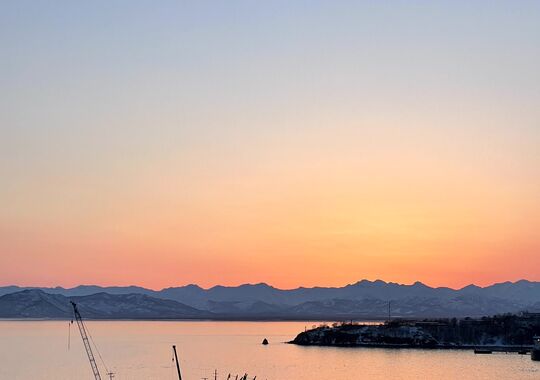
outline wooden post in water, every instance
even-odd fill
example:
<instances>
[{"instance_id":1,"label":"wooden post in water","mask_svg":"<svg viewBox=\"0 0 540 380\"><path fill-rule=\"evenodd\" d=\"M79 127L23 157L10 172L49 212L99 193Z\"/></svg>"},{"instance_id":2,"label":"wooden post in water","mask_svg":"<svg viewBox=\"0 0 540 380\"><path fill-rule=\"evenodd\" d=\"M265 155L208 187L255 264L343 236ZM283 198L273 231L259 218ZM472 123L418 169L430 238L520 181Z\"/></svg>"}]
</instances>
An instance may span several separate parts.
<instances>
[{"instance_id":1,"label":"wooden post in water","mask_svg":"<svg viewBox=\"0 0 540 380\"><path fill-rule=\"evenodd\" d=\"M172 346L174 353L174 354L176 365L178 376L179 380L182 380L180 368L178 359L177 355L176 346L174 345Z\"/></svg>"}]
</instances>

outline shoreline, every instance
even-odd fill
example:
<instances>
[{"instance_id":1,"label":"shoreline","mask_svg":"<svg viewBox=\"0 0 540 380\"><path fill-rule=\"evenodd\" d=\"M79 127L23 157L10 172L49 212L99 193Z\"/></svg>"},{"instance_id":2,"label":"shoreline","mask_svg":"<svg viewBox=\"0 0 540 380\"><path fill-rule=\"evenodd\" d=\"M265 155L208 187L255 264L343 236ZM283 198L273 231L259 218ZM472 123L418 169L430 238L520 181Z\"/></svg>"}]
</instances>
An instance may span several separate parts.
<instances>
[{"instance_id":1,"label":"shoreline","mask_svg":"<svg viewBox=\"0 0 540 380\"><path fill-rule=\"evenodd\" d=\"M84 321L160 321L183 322L187 321L216 322L298 322L321 323L329 323L334 321L320 319L298 318L299 319L276 318L263 318L259 319L255 318L97 318L85 317ZM0 322L7 321L71 321L71 318L6 318L0 317ZM383 323L380 319L367 319L365 320L357 320L358 322Z\"/></svg>"},{"instance_id":2,"label":"shoreline","mask_svg":"<svg viewBox=\"0 0 540 380\"><path fill-rule=\"evenodd\" d=\"M350 348L371 348L394 349L399 349L438 350L483 350L495 352L517 352L515 353L524 352L529 353L532 351L533 345L425 345L391 344L364 343L356 344L312 344L298 343L293 341L285 342L285 343L305 347L327 347Z\"/></svg>"},{"instance_id":3,"label":"shoreline","mask_svg":"<svg viewBox=\"0 0 540 380\"><path fill-rule=\"evenodd\" d=\"M540 328L540 314L524 314L518 315L499 315L477 319L396 320L377 325L355 324L344 324L322 325L316 328L301 332L289 343L304 346L356 347L402 349L438 349L473 350L479 354L486 354L496 352L514 352L524 354L531 351L533 346L533 338L537 335Z\"/></svg>"},{"instance_id":4,"label":"shoreline","mask_svg":"<svg viewBox=\"0 0 540 380\"><path fill-rule=\"evenodd\" d=\"M240 317L236 318L232 317L214 318L99 318L85 317L84 321L175 321L180 322L184 321L225 322L299 322L322 323L332 323L336 320L317 318L319 319L303 318L254 318ZM0 317L0 322L5 321L71 321L71 318L60 317L58 318L8 318ZM382 324L385 322L380 319L355 319L356 322L364 322L376 324Z\"/></svg>"}]
</instances>

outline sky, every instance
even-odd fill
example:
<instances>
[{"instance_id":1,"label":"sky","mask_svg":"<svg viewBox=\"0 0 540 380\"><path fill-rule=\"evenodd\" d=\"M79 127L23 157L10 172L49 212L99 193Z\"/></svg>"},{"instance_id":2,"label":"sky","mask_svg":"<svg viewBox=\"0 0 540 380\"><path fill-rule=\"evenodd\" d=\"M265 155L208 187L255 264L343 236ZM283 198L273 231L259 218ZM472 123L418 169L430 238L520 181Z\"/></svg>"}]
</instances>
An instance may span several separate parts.
<instances>
[{"instance_id":1,"label":"sky","mask_svg":"<svg viewBox=\"0 0 540 380\"><path fill-rule=\"evenodd\" d=\"M0 1L0 285L71 286L81 284L138 285L156 289L193 283L206 286L265 282L281 288L304 286L339 286L365 279L457 287L523 279L540 280L540 2L534 1L230 1L127 1Z\"/></svg>"}]
</instances>

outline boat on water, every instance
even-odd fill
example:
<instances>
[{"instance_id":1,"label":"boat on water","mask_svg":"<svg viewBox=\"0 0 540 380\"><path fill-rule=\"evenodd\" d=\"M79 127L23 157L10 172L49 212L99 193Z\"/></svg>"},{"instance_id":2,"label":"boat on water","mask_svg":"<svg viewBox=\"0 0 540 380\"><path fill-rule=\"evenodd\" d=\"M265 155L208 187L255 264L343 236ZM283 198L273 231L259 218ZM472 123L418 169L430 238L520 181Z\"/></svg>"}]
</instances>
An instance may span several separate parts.
<instances>
[{"instance_id":1,"label":"boat on water","mask_svg":"<svg viewBox=\"0 0 540 380\"><path fill-rule=\"evenodd\" d=\"M533 347L531 353L531 359L535 361L540 361L540 336L535 336L533 339Z\"/></svg>"},{"instance_id":2,"label":"boat on water","mask_svg":"<svg viewBox=\"0 0 540 380\"><path fill-rule=\"evenodd\" d=\"M493 351L489 349L479 348L475 348L474 351L475 354L492 354L493 352Z\"/></svg>"}]
</instances>

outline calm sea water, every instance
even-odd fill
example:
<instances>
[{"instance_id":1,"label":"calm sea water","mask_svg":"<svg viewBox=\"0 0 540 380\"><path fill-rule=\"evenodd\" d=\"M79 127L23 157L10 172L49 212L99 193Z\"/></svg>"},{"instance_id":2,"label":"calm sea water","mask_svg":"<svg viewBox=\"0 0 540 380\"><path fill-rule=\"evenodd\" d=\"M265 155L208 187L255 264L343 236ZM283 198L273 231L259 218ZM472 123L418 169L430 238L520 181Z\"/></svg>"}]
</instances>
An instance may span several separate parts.
<instances>
[{"instance_id":1,"label":"calm sea water","mask_svg":"<svg viewBox=\"0 0 540 380\"><path fill-rule=\"evenodd\" d=\"M188 380L213 379L213 370L218 369L218 379L225 379L228 373L256 375L258 380L371 379L540 379L540 362L532 362L529 356L511 354L475 355L469 351L403 350L356 348L302 347L281 343L291 339L306 327L311 327L313 322L195 322L88 321L87 325L109 369L116 373L115 380L175 379L171 345L176 344L180 357L183 379ZM71 326L70 347L68 351L69 322L61 321L0 321L0 379L93 379L92 373L76 325ZM268 346L260 345L264 337L271 341Z\"/></svg>"}]
</instances>

